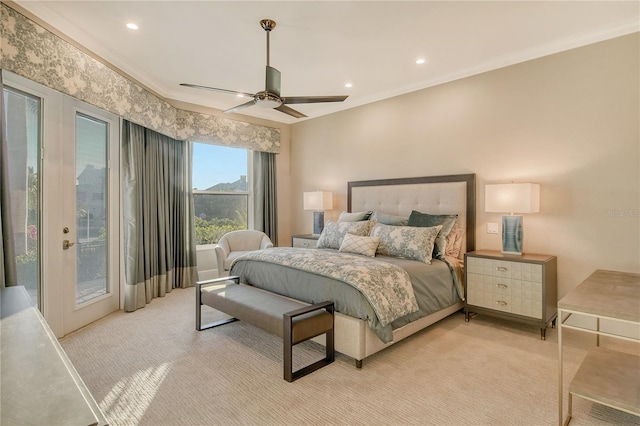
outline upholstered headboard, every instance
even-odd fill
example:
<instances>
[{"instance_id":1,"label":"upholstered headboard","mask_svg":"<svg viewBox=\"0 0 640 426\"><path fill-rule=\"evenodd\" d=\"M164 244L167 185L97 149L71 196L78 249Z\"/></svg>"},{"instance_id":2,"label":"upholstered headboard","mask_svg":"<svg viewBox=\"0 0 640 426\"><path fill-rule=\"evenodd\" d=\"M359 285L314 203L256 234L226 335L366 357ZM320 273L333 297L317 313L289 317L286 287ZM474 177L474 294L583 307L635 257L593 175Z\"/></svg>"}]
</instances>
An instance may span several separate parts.
<instances>
[{"instance_id":1,"label":"upholstered headboard","mask_svg":"<svg viewBox=\"0 0 640 426\"><path fill-rule=\"evenodd\" d=\"M471 174L455 175L359 181L348 182L348 212L367 211L377 211L388 214L409 217L412 210L433 214L459 214L458 226L466 229L465 235L466 241L461 247L466 247L466 252L473 251L475 247L475 175Z\"/></svg>"}]
</instances>

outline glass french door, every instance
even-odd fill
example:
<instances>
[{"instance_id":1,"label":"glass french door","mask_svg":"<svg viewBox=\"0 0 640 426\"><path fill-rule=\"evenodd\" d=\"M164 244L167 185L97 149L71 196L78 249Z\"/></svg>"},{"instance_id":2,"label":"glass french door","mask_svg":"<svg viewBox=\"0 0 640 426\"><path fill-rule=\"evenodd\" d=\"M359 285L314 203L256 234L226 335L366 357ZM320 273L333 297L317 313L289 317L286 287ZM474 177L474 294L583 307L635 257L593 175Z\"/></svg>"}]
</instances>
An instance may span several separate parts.
<instances>
[{"instance_id":1,"label":"glass french door","mask_svg":"<svg viewBox=\"0 0 640 426\"><path fill-rule=\"evenodd\" d=\"M18 285L25 285L56 335L61 337L118 309L120 305L119 180L119 120L116 116L4 71L3 77L10 165L18 186L23 189L12 203L12 210L19 219L13 221L18 269Z\"/></svg>"},{"instance_id":2,"label":"glass french door","mask_svg":"<svg viewBox=\"0 0 640 426\"><path fill-rule=\"evenodd\" d=\"M64 295L63 330L66 334L119 309L119 208L118 173L119 119L113 115L65 96L64 105L63 137L59 192L65 201L61 206L61 221L57 226L61 232L60 244L64 281Z\"/></svg>"}]
</instances>

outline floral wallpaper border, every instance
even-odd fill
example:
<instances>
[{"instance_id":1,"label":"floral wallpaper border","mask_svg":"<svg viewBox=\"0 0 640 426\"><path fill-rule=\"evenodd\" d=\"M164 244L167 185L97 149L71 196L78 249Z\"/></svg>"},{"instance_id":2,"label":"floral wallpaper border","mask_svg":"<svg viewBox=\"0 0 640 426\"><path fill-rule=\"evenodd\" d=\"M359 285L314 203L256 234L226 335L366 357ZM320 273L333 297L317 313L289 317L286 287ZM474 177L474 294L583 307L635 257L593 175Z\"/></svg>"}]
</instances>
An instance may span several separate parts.
<instances>
[{"instance_id":1,"label":"floral wallpaper border","mask_svg":"<svg viewBox=\"0 0 640 426\"><path fill-rule=\"evenodd\" d=\"M0 67L34 81L176 139L206 142L261 151L280 153L280 129L193 112L176 108L75 47L3 3L0 3Z\"/></svg>"}]
</instances>

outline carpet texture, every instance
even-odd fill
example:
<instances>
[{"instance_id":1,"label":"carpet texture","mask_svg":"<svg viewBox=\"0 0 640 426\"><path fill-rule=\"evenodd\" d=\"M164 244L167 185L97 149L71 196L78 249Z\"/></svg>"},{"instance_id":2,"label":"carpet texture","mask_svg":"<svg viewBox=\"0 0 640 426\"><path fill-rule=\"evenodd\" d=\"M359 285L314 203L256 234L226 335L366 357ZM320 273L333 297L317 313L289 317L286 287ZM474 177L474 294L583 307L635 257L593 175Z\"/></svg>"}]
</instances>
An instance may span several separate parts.
<instances>
[{"instance_id":1,"label":"carpet texture","mask_svg":"<svg viewBox=\"0 0 640 426\"><path fill-rule=\"evenodd\" d=\"M195 330L194 319L195 296L193 288L176 290L132 313L117 312L63 338L61 344L112 425L487 425L554 425L558 423L557 392L558 350L556 329L548 329L546 341L540 340L538 328L479 315L466 324L463 313L457 313L365 360L362 370L356 370L352 359L338 354L334 363L292 383L282 380L282 343L278 338L240 321L200 332ZM575 397L571 425L640 425L640 418ZM567 386L595 337L569 330L564 333L565 346L565 412ZM295 366L323 357L323 348L311 341L297 346L294 353ZM602 338L602 346L638 353L638 345ZM219 312L206 308L203 321L226 317Z\"/></svg>"}]
</instances>

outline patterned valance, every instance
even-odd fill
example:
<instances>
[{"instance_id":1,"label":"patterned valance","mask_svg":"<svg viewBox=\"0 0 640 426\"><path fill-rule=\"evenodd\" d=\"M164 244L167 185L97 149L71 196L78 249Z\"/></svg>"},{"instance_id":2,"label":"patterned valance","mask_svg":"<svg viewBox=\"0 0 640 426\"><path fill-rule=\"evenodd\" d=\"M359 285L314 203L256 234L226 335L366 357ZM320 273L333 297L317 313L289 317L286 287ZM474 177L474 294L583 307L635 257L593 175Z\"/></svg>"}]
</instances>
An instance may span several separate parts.
<instances>
[{"instance_id":1,"label":"patterned valance","mask_svg":"<svg viewBox=\"0 0 640 426\"><path fill-rule=\"evenodd\" d=\"M280 149L280 133L279 129L184 110L176 108L139 85L131 81L79 49L2 3L0 21L0 67L48 87L120 116L126 119L176 139L200 141L261 151L278 153Z\"/></svg>"}]
</instances>

